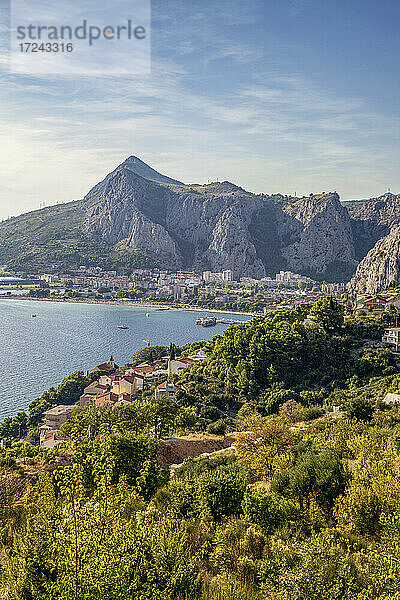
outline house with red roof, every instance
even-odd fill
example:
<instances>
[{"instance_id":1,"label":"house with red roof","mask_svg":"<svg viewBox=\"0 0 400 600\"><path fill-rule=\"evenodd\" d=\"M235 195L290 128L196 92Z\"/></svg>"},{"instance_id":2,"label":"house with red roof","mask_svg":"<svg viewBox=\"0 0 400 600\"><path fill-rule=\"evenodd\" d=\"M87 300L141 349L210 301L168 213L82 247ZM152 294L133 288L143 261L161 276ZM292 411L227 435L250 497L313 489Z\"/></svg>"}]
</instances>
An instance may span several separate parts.
<instances>
[{"instance_id":1,"label":"house with red roof","mask_svg":"<svg viewBox=\"0 0 400 600\"><path fill-rule=\"evenodd\" d=\"M356 307L356 310L374 311L375 310L384 310L388 305L392 303L396 296L388 295L377 294L373 296L369 296L358 299Z\"/></svg>"},{"instance_id":2,"label":"house with red roof","mask_svg":"<svg viewBox=\"0 0 400 600\"><path fill-rule=\"evenodd\" d=\"M160 375L166 373L166 371L158 367L156 368L148 364L142 364L135 367L131 367L125 371L125 375L131 375L137 378L137 389L143 389L145 383L149 387L155 383Z\"/></svg>"},{"instance_id":3,"label":"house with red roof","mask_svg":"<svg viewBox=\"0 0 400 600\"><path fill-rule=\"evenodd\" d=\"M112 386L112 392L113 392L119 395L122 394L127 394L132 395L136 393L138 389L142 390L145 377L142 375L136 373L135 375L131 375L123 374L119 377L114 379Z\"/></svg>"},{"instance_id":4,"label":"house with red roof","mask_svg":"<svg viewBox=\"0 0 400 600\"><path fill-rule=\"evenodd\" d=\"M116 408L128 405L132 403L132 399L130 395L128 394L120 394L117 401L113 407Z\"/></svg>"},{"instance_id":5,"label":"house with red roof","mask_svg":"<svg viewBox=\"0 0 400 600\"><path fill-rule=\"evenodd\" d=\"M112 355L111 355L110 359L107 363L102 363L93 368L90 372L93 373L105 371L110 371L118 369L118 365L116 364Z\"/></svg>"},{"instance_id":6,"label":"house with red roof","mask_svg":"<svg viewBox=\"0 0 400 600\"><path fill-rule=\"evenodd\" d=\"M167 369L168 375L176 374L180 372L182 370L187 368L191 363L195 362L195 360L188 357L186 358L181 358L169 359Z\"/></svg>"},{"instance_id":7,"label":"house with red roof","mask_svg":"<svg viewBox=\"0 0 400 600\"><path fill-rule=\"evenodd\" d=\"M114 408L127 405L132 403L132 395L125 393L117 394L113 392L107 392L109 393L99 395L95 398L94 403L96 407L104 407L106 406Z\"/></svg>"},{"instance_id":8,"label":"house with red roof","mask_svg":"<svg viewBox=\"0 0 400 600\"><path fill-rule=\"evenodd\" d=\"M108 393L101 394L95 397L94 401L94 405L97 407L101 407L107 405L112 405L116 402L118 401L118 395L112 392L106 392Z\"/></svg>"},{"instance_id":9,"label":"house with red roof","mask_svg":"<svg viewBox=\"0 0 400 600\"><path fill-rule=\"evenodd\" d=\"M107 392L110 386L106 385L100 384L98 380L89 385L84 389L84 393L80 397L79 402L80 406L84 406L98 395Z\"/></svg>"}]
</instances>

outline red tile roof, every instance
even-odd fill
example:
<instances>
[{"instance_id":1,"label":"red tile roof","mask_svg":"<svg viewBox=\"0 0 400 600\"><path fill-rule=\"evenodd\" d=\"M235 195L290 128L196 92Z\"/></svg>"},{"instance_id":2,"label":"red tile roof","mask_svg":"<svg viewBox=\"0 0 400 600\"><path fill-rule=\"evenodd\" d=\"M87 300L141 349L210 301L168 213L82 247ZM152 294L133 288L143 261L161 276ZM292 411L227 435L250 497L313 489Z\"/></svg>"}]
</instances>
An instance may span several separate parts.
<instances>
[{"instance_id":1,"label":"red tile roof","mask_svg":"<svg viewBox=\"0 0 400 600\"><path fill-rule=\"evenodd\" d=\"M158 388L163 388L168 389L166 388L171 387L175 388L175 386L174 384L170 382L165 381L155 387Z\"/></svg>"},{"instance_id":2,"label":"red tile roof","mask_svg":"<svg viewBox=\"0 0 400 600\"><path fill-rule=\"evenodd\" d=\"M101 384L97 383L93 383L84 388L84 393L88 393L88 392L100 389L101 390L107 390L108 386Z\"/></svg>"},{"instance_id":3,"label":"red tile roof","mask_svg":"<svg viewBox=\"0 0 400 600\"><path fill-rule=\"evenodd\" d=\"M156 371L157 370L153 367L149 366L138 366L133 368L134 371L140 373L151 373Z\"/></svg>"},{"instance_id":4,"label":"red tile roof","mask_svg":"<svg viewBox=\"0 0 400 600\"><path fill-rule=\"evenodd\" d=\"M124 375L121 379L122 381L126 381L130 383L134 383L135 379L135 376L133 375Z\"/></svg>"},{"instance_id":5,"label":"red tile roof","mask_svg":"<svg viewBox=\"0 0 400 600\"><path fill-rule=\"evenodd\" d=\"M57 441L66 440L66 438L57 430L53 430L55 431L49 431L45 434L45 438L43 439L47 440L54 439L52 440Z\"/></svg>"},{"instance_id":6,"label":"red tile roof","mask_svg":"<svg viewBox=\"0 0 400 600\"><path fill-rule=\"evenodd\" d=\"M107 404L111 404L115 403L118 399L118 395L112 392L107 392L109 393L98 395L95 399L95 406L101 406Z\"/></svg>"}]
</instances>

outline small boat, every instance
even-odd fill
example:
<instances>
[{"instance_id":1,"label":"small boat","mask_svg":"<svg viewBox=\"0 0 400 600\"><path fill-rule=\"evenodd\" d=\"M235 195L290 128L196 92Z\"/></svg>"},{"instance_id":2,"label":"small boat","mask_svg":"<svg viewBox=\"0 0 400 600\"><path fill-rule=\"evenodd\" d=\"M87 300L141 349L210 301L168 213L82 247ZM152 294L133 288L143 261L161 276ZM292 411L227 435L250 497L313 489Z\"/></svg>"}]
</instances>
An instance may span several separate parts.
<instances>
[{"instance_id":1,"label":"small boat","mask_svg":"<svg viewBox=\"0 0 400 600\"><path fill-rule=\"evenodd\" d=\"M195 322L197 326L198 325L202 325L202 323L203 319L201 318L197 318Z\"/></svg>"},{"instance_id":2,"label":"small boat","mask_svg":"<svg viewBox=\"0 0 400 600\"><path fill-rule=\"evenodd\" d=\"M118 324L117 327L119 329L129 329L129 327L127 325L123 324Z\"/></svg>"},{"instance_id":3,"label":"small boat","mask_svg":"<svg viewBox=\"0 0 400 600\"><path fill-rule=\"evenodd\" d=\"M202 321L201 325L204 327L208 327L215 326L217 322L216 319L216 317L212 316L206 316L206 317L202 319Z\"/></svg>"},{"instance_id":4,"label":"small boat","mask_svg":"<svg viewBox=\"0 0 400 600\"><path fill-rule=\"evenodd\" d=\"M147 318L151 316L150 315L149 313L146 313L146 316Z\"/></svg>"},{"instance_id":5,"label":"small boat","mask_svg":"<svg viewBox=\"0 0 400 600\"><path fill-rule=\"evenodd\" d=\"M32 314L31 316L32 318L36 317L36 314Z\"/></svg>"}]
</instances>

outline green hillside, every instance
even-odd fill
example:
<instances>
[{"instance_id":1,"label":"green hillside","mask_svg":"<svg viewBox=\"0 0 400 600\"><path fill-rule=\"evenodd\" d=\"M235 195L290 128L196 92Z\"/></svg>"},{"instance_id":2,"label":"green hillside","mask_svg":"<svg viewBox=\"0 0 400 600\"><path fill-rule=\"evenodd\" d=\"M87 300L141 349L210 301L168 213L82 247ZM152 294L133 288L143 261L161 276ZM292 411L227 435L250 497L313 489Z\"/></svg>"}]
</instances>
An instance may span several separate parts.
<instances>
[{"instance_id":1,"label":"green hillside","mask_svg":"<svg viewBox=\"0 0 400 600\"><path fill-rule=\"evenodd\" d=\"M83 200L78 200L65 204L49 207L8 219L0 224L0 262L7 265L11 269L29 272L43 271L52 272L75 270L81 265L94 266L99 266L105 269L125 269L130 270L136 267L154 266L156 258L150 256L144 252L133 249L121 248L114 248L84 235L82 228L84 219Z\"/></svg>"},{"instance_id":2,"label":"green hillside","mask_svg":"<svg viewBox=\"0 0 400 600\"><path fill-rule=\"evenodd\" d=\"M379 339L384 323L394 322L395 312L371 318L349 315L344 323L344 306L333 299L322 299L313 307L302 305L294 311L255 319L248 325L233 326L206 345L207 359L171 377L180 389L175 400L145 392L140 402L115 407L79 407L61 429L66 440L51 450L24 441L10 442L36 425L49 405L74 403L90 380L82 371L73 374L30 404L29 416L22 412L0 424L0 436L5 444L0 450L3 484L0 499L0 587L8 600L78 600L279 600L396 600L400 593L399 541L400 537L400 405L382 402L388 391L400 397L398 354L366 343ZM235 441L235 446L206 456L195 452L180 465L171 465L170 444L179 444L184 457L190 441L214 444ZM198 349L198 343L181 348L187 354ZM304 316L312 312L313 322L304 324ZM32 441L38 430L29 430L27 438ZM143 360L143 348L133 359Z\"/></svg>"}]
</instances>

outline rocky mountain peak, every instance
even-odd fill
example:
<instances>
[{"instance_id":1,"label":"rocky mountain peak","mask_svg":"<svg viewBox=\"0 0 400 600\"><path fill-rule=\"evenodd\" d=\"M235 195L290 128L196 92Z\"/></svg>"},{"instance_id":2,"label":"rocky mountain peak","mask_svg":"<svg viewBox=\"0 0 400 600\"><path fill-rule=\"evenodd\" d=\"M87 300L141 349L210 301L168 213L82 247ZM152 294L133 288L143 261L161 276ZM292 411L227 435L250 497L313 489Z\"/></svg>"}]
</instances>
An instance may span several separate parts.
<instances>
[{"instance_id":1,"label":"rocky mountain peak","mask_svg":"<svg viewBox=\"0 0 400 600\"><path fill-rule=\"evenodd\" d=\"M0 224L0 258L5 262L18 266L22 258L10 260L13 256L22 257L31 265L32 239L39 240L33 250L40 255L40 264L56 263L62 251L50 256L47 239L56 239L58 247L67 249L66 255L70 256L71 239L83 254L75 253L77 264L85 264L86 256L94 256L106 252L110 261L130 261L134 256L134 265L140 265L144 258L159 267L218 271L231 268L236 277L274 275L282 268L329 281L348 281L356 266L355 253L364 244L370 248L379 238L388 233L386 223L395 223L400 214L399 197L386 196L346 208L336 192L312 194L299 199L280 194L254 194L229 181L186 185L157 171L133 154L107 175L80 201L47 209L44 228L41 211L16 218L13 222ZM39 236L27 238L26 231L40 231Z\"/></svg>"},{"instance_id":2,"label":"rocky mountain peak","mask_svg":"<svg viewBox=\"0 0 400 600\"><path fill-rule=\"evenodd\" d=\"M312 194L307 197L291 200L283 205L283 220L280 230L280 236L283 244L282 253L287 262L288 268L297 272L320 273L326 272L330 268L350 270L356 266L353 237L349 215L345 207L341 203L337 192L332 193Z\"/></svg>"},{"instance_id":3,"label":"rocky mountain peak","mask_svg":"<svg viewBox=\"0 0 400 600\"><path fill-rule=\"evenodd\" d=\"M173 264L194 268L215 270L232 269L235 274L261 277L278 267L313 275L323 274L331 269L336 270L336 277L355 268L354 247L349 216L336 192L317 194L281 202L265 195L257 196L228 181L210 183L205 185L166 185L153 179L153 170L136 157L129 157L86 196L86 217L84 227L88 234L108 243L169 256Z\"/></svg>"},{"instance_id":4,"label":"rocky mountain peak","mask_svg":"<svg viewBox=\"0 0 400 600\"><path fill-rule=\"evenodd\" d=\"M154 169L137 157L131 154L119 167L123 167L144 178L155 182L167 184L181 186L185 184L177 180L171 178L160 173Z\"/></svg>"}]
</instances>

